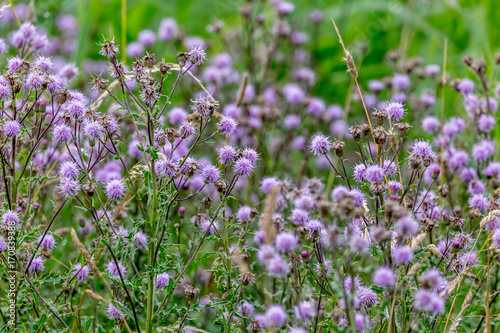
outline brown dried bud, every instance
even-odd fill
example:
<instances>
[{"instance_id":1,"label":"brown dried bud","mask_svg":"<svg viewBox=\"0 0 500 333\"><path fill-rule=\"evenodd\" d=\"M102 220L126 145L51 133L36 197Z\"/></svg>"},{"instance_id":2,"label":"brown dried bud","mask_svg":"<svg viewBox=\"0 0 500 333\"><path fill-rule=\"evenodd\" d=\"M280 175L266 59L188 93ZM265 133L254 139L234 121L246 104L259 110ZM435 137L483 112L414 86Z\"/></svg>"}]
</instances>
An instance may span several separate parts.
<instances>
[{"instance_id":1,"label":"brown dried bud","mask_svg":"<svg viewBox=\"0 0 500 333\"><path fill-rule=\"evenodd\" d=\"M261 323L257 320L253 319L249 325L248 328L249 331L258 331L262 329Z\"/></svg>"},{"instance_id":2,"label":"brown dried bud","mask_svg":"<svg viewBox=\"0 0 500 333\"><path fill-rule=\"evenodd\" d=\"M21 63L20 68L21 66L21 72L24 76L25 75L28 73L31 66L30 62L26 60L23 60Z\"/></svg>"},{"instance_id":3,"label":"brown dried bud","mask_svg":"<svg viewBox=\"0 0 500 333\"><path fill-rule=\"evenodd\" d=\"M85 194L90 197L92 197L97 191L97 187L94 182L93 182L89 180L83 185L82 189Z\"/></svg>"},{"instance_id":4,"label":"brown dried bud","mask_svg":"<svg viewBox=\"0 0 500 333\"><path fill-rule=\"evenodd\" d=\"M470 55L466 55L462 60L467 66L471 67L473 63L473 59Z\"/></svg>"},{"instance_id":5,"label":"brown dried bud","mask_svg":"<svg viewBox=\"0 0 500 333\"><path fill-rule=\"evenodd\" d=\"M386 189L386 185L384 181L374 181L376 182L372 182L370 188L371 192L376 195L380 195L384 193Z\"/></svg>"},{"instance_id":6,"label":"brown dried bud","mask_svg":"<svg viewBox=\"0 0 500 333\"><path fill-rule=\"evenodd\" d=\"M255 218L258 214L258 210L255 208L251 208L250 213L250 217L251 219Z\"/></svg>"},{"instance_id":7,"label":"brown dried bud","mask_svg":"<svg viewBox=\"0 0 500 333\"><path fill-rule=\"evenodd\" d=\"M355 141L360 141L361 137L361 135L363 132L362 126L358 125L354 125L350 127L348 131L352 136Z\"/></svg>"},{"instance_id":8,"label":"brown dried bud","mask_svg":"<svg viewBox=\"0 0 500 333\"><path fill-rule=\"evenodd\" d=\"M188 284L187 283L184 287L184 289L185 297L189 300L193 300L196 295L199 294L200 290L199 288L196 288Z\"/></svg>"},{"instance_id":9,"label":"brown dried bud","mask_svg":"<svg viewBox=\"0 0 500 333\"><path fill-rule=\"evenodd\" d=\"M144 63L147 67L151 68L155 65L156 61L155 55L152 53L147 52L145 56L143 57Z\"/></svg>"},{"instance_id":10,"label":"brown dried bud","mask_svg":"<svg viewBox=\"0 0 500 333\"><path fill-rule=\"evenodd\" d=\"M383 127L378 127L373 130L373 137L376 144L381 145L385 144L387 140L388 134Z\"/></svg>"},{"instance_id":11,"label":"brown dried bud","mask_svg":"<svg viewBox=\"0 0 500 333\"><path fill-rule=\"evenodd\" d=\"M495 56L495 65L499 65L500 63L500 53L496 53Z\"/></svg>"},{"instance_id":12,"label":"brown dried bud","mask_svg":"<svg viewBox=\"0 0 500 333\"><path fill-rule=\"evenodd\" d=\"M170 72L172 68L172 64L168 63L166 63L163 59L158 65L160 71L162 75L164 75Z\"/></svg>"},{"instance_id":13,"label":"brown dried bud","mask_svg":"<svg viewBox=\"0 0 500 333\"><path fill-rule=\"evenodd\" d=\"M66 89L64 89L59 92L57 98L58 96L58 102L61 106L63 104L69 99L70 95L69 91Z\"/></svg>"},{"instance_id":14,"label":"brown dried bud","mask_svg":"<svg viewBox=\"0 0 500 333\"><path fill-rule=\"evenodd\" d=\"M409 162L412 169L417 169L421 166L422 162L422 158L418 155L414 154L411 154L408 159Z\"/></svg>"},{"instance_id":15,"label":"brown dried bud","mask_svg":"<svg viewBox=\"0 0 500 333\"><path fill-rule=\"evenodd\" d=\"M335 152L338 157L342 157L343 155L343 150L345 146L345 142L340 141L336 141L332 143L331 149Z\"/></svg>"},{"instance_id":16,"label":"brown dried bud","mask_svg":"<svg viewBox=\"0 0 500 333\"><path fill-rule=\"evenodd\" d=\"M241 274L239 280L245 285L254 284L255 282L255 275L250 272L246 272Z\"/></svg>"},{"instance_id":17,"label":"brown dried bud","mask_svg":"<svg viewBox=\"0 0 500 333\"><path fill-rule=\"evenodd\" d=\"M104 79L101 75L99 75L95 77L92 77L91 84L93 85L93 89L97 91L101 90L102 91L106 89L107 88L108 80Z\"/></svg>"},{"instance_id":18,"label":"brown dried bud","mask_svg":"<svg viewBox=\"0 0 500 333\"><path fill-rule=\"evenodd\" d=\"M448 196L449 192L449 186L447 184L443 184L443 185L438 186L438 193L444 198L446 198Z\"/></svg>"},{"instance_id":19,"label":"brown dried bud","mask_svg":"<svg viewBox=\"0 0 500 333\"><path fill-rule=\"evenodd\" d=\"M390 51L389 52L387 55L387 58L392 61L397 61L399 59L399 55L398 51L394 50Z\"/></svg>"},{"instance_id":20,"label":"brown dried bud","mask_svg":"<svg viewBox=\"0 0 500 333\"><path fill-rule=\"evenodd\" d=\"M399 123L395 125L398 131L398 134L402 137L406 137L408 129L411 127L408 123Z\"/></svg>"},{"instance_id":21,"label":"brown dried bud","mask_svg":"<svg viewBox=\"0 0 500 333\"><path fill-rule=\"evenodd\" d=\"M7 71L4 77L10 86L13 86L18 79L18 75L16 73Z\"/></svg>"},{"instance_id":22,"label":"brown dried bud","mask_svg":"<svg viewBox=\"0 0 500 333\"><path fill-rule=\"evenodd\" d=\"M215 182L214 185L217 191L220 193L224 192L226 189L226 183L224 181L220 180L219 180Z\"/></svg>"},{"instance_id":23,"label":"brown dried bud","mask_svg":"<svg viewBox=\"0 0 500 333\"><path fill-rule=\"evenodd\" d=\"M449 217L450 223L454 228L459 229L464 225L464 219L463 219L459 217Z\"/></svg>"},{"instance_id":24,"label":"brown dried bud","mask_svg":"<svg viewBox=\"0 0 500 333\"><path fill-rule=\"evenodd\" d=\"M487 64L485 60L481 58L482 59L477 59L477 60L473 62L471 67L479 74L483 74L485 73Z\"/></svg>"},{"instance_id":25,"label":"brown dried bud","mask_svg":"<svg viewBox=\"0 0 500 333\"><path fill-rule=\"evenodd\" d=\"M206 196L202 198L201 203L205 205L204 206L206 209L210 209L211 208L212 200L209 196Z\"/></svg>"},{"instance_id":26,"label":"brown dried bud","mask_svg":"<svg viewBox=\"0 0 500 333\"><path fill-rule=\"evenodd\" d=\"M366 136L370 134L372 130L369 124L363 124L362 126L363 134Z\"/></svg>"},{"instance_id":27,"label":"brown dried bud","mask_svg":"<svg viewBox=\"0 0 500 333\"><path fill-rule=\"evenodd\" d=\"M177 54L178 62L181 67L183 67L188 59L188 53L186 52L178 52Z\"/></svg>"},{"instance_id":28,"label":"brown dried bud","mask_svg":"<svg viewBox=\"0 0 500 333\"><path fill-rule=\"evenodd\" d=\"M471 219L472 220L477 218L481 216L482 215L478 208L470 210L468 216L469 214L469 219Z\"/></svg>"},{"instance_id":29,"label":"brown dried bud","mask_svg":"<svg viewBox=\"0 0 500 333\"><path fill-rule=\"evenodd\" d=\"M376 125L379 126L383 125L384 121L388 118L388 113L382 110L374 110L376 111L372 112L372 116L374 117Z\"/></svg>"}]
</instances>

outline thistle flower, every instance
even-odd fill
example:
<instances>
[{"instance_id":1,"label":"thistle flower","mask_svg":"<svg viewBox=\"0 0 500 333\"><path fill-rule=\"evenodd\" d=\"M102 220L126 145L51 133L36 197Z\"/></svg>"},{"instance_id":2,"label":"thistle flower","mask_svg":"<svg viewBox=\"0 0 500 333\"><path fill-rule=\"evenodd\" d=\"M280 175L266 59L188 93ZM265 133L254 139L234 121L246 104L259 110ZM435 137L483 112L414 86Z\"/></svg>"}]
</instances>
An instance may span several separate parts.
<instances>
[{"instance_id":1,"label":"thistle flower","mask_svg":"<svg viewBox=\"0 0 500 333\"><path fill-rule=\"evenodd\" d=\"M308 321L315 316L316 312L314 305L309 302L305 301L303 301L294 307L294 310L296 318L302 321L306 322Z\"/></svg>"},{"instance_id":2,"label":"thistle flower","mask_svg":"<svg viewBox=\"0 0 500 333\"><path fill-rule=\"evenodd\" d=\"M386 108L385 110L390 117L394 120L398 121L402 120L405 116L405 111L406 111L403 104L398 102L390 102Z\"/></svg>"},{"instance_id":3,"label":"thistle flower","mask_svg":"<svg viewBox=\"0 0 500 333\"><path fill-rule=\"evenodd\" d=\"M104 40L103 42L98 44L101 48L100 52L99 50L99 54L100 54L107 57L111 60L116 58L116 56L119 52L119 49L117 45L115 45L114 41L114 37L109 41L105 39Z\"/></svg>"},{"instance_id":4,"label":"thistle flower","mask_svg":"<svg viewBox=\"0 0 500 333\"><path fill-rule=\"evenodd\" d=\"M406 264L410 263L413 259L414 258L413 251L411 248L406 246L401 246L403 247L398 247L394 249L392 254L393 256L394 262L397 264Z\"/></svg>"},{"instance_id":5,"label":"thistle flower","mask_svg":"<svg viewBox=\"0 0 500 333\"><path fill-rule=\"evenodd\" d=\"M281 305L272 305L267 308L266 312L266 316L267 324L270 326L280 327L284 325L286 322L288 318L284 309Z\"/></svg>"},{"instance_id":6,"label":"thistle flower","mask_svg":"<svg viewBox=\"0 0 500 333\"><path fill-rule=\"evenodd\" d=\"M324 155L330 150L331 144L331 143L327 137L323 135L318 133L319 134L316 134L312 137L311 142L310 148L314 155Z\"/></svg>"},{"instance_id":7,"label":"thistle flower","mask_svg":"<svg viewBox=\"0 0 500 333\"><path fill-rule=\"evenodd\" d=\"M377 295L371 288L363 286L360 286L357 290L357 295L362 306L363 305L364 305L372 307L378 304L378 299Z\"/></svg>"},{"instance_id":8,"label":"thistle flower","mask_svg":"<svg viewBox=\"0 0 500 333\"><path fill-rule=\"evenodd\" d=\"M292 233L287 231L284 231L277 234L275 239L276 249L282 253L291 252L296 248L297 244L298 241L297 236Z\"/></svg>"},{"instance_id":9,"label":"thistle flower","mask_svg":"<svg viewBox=\"0 0 500 333\"><path fill-rule=\"evenodd\" d=\"M54 127L52 131L52 137L58 142L66 142L72 138L72 131L70 127L64 124L59 124Z\"/></svg>"},{"instance_id":10,"label":"thistle flower","mask_svg":"<svg viewBox=\"0 0 500 333\"><path fill-rule=\"evenodd\" d=\"M224 145L217 150L219 157L219 162L223 164L229 164L233 162L236 158L238 154L238 153L235 148L229 145Z\"/></svg>"},{"instance_id":11,"label":"thistle flower","mask_svg":"<svg viewBox=\"0 0 500 333\"><path fill-rule=\"evenodd\" d=\"M201 169L201 175L202 177L206 183L212 184L219 180L220 178L220 170L216 167L212 165L207 165Z\"/></svg>"},{"instance_id":12,"label":"thistle flower","mask_svg":"<svg viewBox=\"0 0 500 333\"><path fill-rule=\"evenodd\" d=\"M4 134L9 137L15 137L19 134L20 130L20 125L18 121L14 120L8 120L6 121L5 121L2 127Z\"/></svg>"},{"instance_id":13,"label":"thistle flower","mask_svg":"<svg viewBox=\"0 0 500 333\"><path fill-rule=\"evenodd\" d=\"M474 159L480 162L489 159L494 154L495 150L495 145L493 141L486 140L482 140L474 145L472 149L472 155Z\"/></svg>"},{"instance_id":14,"label":"thistle flower","mask_svg":"<svg viewBox=\"0 0 500 333\"><path fill-rule=\"evenodd\" d=\"M75 271L76 269L76 277L77 281L82 282L89 277L90 269L88 265L85 265L82 267L81 263L76 263L73 268Z\"/></svg>"},{"instance_id":15,"label":"thistle flower","mask_svg":"<svg viewBox=\"0 0 500 333\"><path fill-rule=\"evenodd\" d=\"M44 269L44 264L45 260L43 258L39 257L36 257L32 259L31 263L28 268L28 270L32 272L43 271Z\"/></svg>"},{"instance_id":16,"label":"thistle flower","mask_svg":"<svg viewBox=\"0 0 500 333\"><path fill-rule=\"evenodd\" d=\"M392 84L396 89L400 90L404 90L408 88L411 82L409 76L405 74L395 74L392 79Z\"/></svg>"},{"instance_id":17,"label":"thistle flower","mask_svg":"<svg viewBox=\"0 0 500 333\"><path fill-rule=\"evenodd\" d=\"M166 18L161 21L157 34L159 39L160 39L164 41L169 41L176 37L176 36L178 32L178 27L176 22L175 19L171 18Z\"/></svg>"},{"instance_id":18,"label":"thistle flower","mask_svg":"<svg viewBox=\"0 0 500 333\"><path fill-rule=\"evenodd\" d=\"M289 103L294 104L298 104L304 101L305 97L305 93L299 85L292 83L284 86L282 91L285 98Z\"/></svg>"},{"instance_id":19,"label":"thistle flower","mask_svg":"<svg viewBox=\"0 0 500 333\"><path fill-rule=\"evenodd\" d=\"M110 302L107 309L108 318L112 320L121 320L125 318L125 314L120 310L118 309Z\"/></svg>"},{"instance_id":20,"label":"thistle flower","mask_svg":"<svg viewBox=\"0 0 500 333\"><path fill-rule=\"evenodd\" d=\"M75 180L67 178L61 178L59 186L58 184L58 189L63 196L63 197L68 198L76 195L77 193L81 188L81 186L79 182Z\"/></svg>"},{"instance_id":21,"label":"thistle flower","mask_svg":"<svg viewBox=\"0 0 500 333\"><path fill-rule=\"evenodd\" d=\"M169 158L167 157L168 158L163 158L156 161L156 166L155 170L157 176L167 178L174 178L177 174L177 167L175 163Z\"/></svg>"},{"instance_id":22,"label":"thistle flower","mask_svg":"<svg viewBox=\"0 0 500 333\"><path fill-rule=\"evenodd\" d=\"M123 197L125 193L125 185L121 179L113 179L106 184L105 193L107 197L111 200L115 200L119 199Z\"/></svg>"},{"instance_id":23,"label":"thistle flower","mask_svg":"<svg viewBox=\"0 0 500 333\"><path fill-rule=\"evenodd\" d=\"M281 258L281 256L276 255L267 262L266 267L267 270L269 275L275 277L280 278L284 278L289 273L290 269L288 262Z\"/></svg>"},{"instance_id":24,"label":"thistle flower","mask_svg":"<svg viewBox=\"0 0 500 333\"><path fill-rule=\"evenodd\" d=\"M16 212L12 210L6 210L2 215L2 222L4 225L15 226L19 223L20 219L19 214Z\"/></svg>"},{"instance_id":25,"label":"thistle flower","mask_svg":"<svg viewBox=\"0 0 500 333\"><path fill-rule=\"evenodd\" d=\"M118 261L118 265L113 261L108 261L108 263L106 267L106 271L109 273L114 276L118 276L121 274L122 277L124 278L127 272L127 268L124 266L123 266L121 261Z\"/></svg>"},{"instance_id":26,"label":"thistle flower","mask_svg":"<svg viewBox=\"0 0 500 333\"><path fill-rule=\"evenodd\" d=\"M438 119L432 116L426 116L422 121L422 127L427 133L431 133L431 134L435 133L439 130L440 122Z\"/></svg>"},{"instance_id":27,"label":"thistle flower","mask_svg":"<svg viewBox=\"0 0 500 333\"><path fill-rule=\"evenodd\" d=\"M134 235L133 240L137 241L137 248L140 250L144 249L147 246L148 242L148 237L144 232L140 231L139 231Z\"/></svg>"},{"instance_id":28,"label":"thistle flower","mask_svg":"<svg viewBox=\"0 0 500 333\"><path fill-rule=\"evenodd\" d=\"M193 137L196 133L196 128L193 122L188 121L184 121L179 127L178 132L179 130L179 135L183 138L188 138Z\"/></svg>"},{"instance_id":29,"label":"thistle flower","mask_svg":"<svg viewBox=\"0 0 500 333\"><path fill-rule=\"evenodd\" d=\"M425 289L421 289L414 295L414 301L413 305L415 310L420 311L432 312L438 314L444 309L445 301L437 295Z\"/></svg>"},{"instance_id":30,"label":"thistle flower","mask_svg":"<svg viewBox=\"0 0 500 333\"><path fill-rule=\"evenodd\" d=\"M212 115L212 114L218 106L219 104L212 97L207 95L207 96L202 97L197 99L193 101L193 104L192 109L198 114L203 117L207 117Z\"/></svg>"},{"instance_id":31,"label":"thistle flower","mask_svg":"<svg viewBox=\"0 0 500 333\"><path fill-rule=\"evenodd\" d=\"M46 250L50 250L54 248L56 244L56 241L53 235L49 234L46 234L44 238L43 235L39 237L38 241L41 247Z\"/></svg>"},{"instance_id":32,"label":"thistle flower","mask_svg":"<svg viewBox=\"0 0 500 333\"><path fill-rule=\"evenodd\" d=\"M157 288L162 289L164 289L169 284L170 280L170 274L166 272L162 273L161 273L156 276L156 284Z\"/></svg>"},{"instance_id":33,"label":"thistle flower","mask_svg":"<svg viewBox=\"0 0 500 333\"><path fill-rule=\"evenodd\" d=\"M67 107L67 112L72 116L76 118L81 118L84 114L86 110L86 108L84 104L82 102L78 101L72 101Z\"/></svg>"},{"instance_id":34,"label":"thistle flower","mask_svg":"<svg viewBox=\"0 0 500 333\"><path fill-rule=\"evenodd\" d=\"M402 217L396 221L395 226L396 224L396 231L397 235L401 237L408 238L412 237L417 233L419 229L419 224L409 215L405 215L407 216Z\"/></svg>"},{"instance_id":35,"label":"thistle flower","mask_svg":"<svg viewBox=\"0 0 500 333\"><path fill-rule=\"evenodd\" d=\"M0 253L7 251L8 249L7 243L5 242L5 238L2 236L0 236Z\"/></svg>"},{"instance_id":36,"label":"thistle flower","mask_svg":"<svg viewBox=\"0 0 500 333\"><path fill-rule=\"evenodd\" d=\"M255 168L255 164L250 160L244 157L239 159L234 163L234 169L235 173L241 176L248 176L252 173L254 168Z\"/></svg>"},{"instance_id":37,"label":"thistle flower","mask_svg":"<svg viewBox=\"0 0 500 333\"><path fill-rule=\"evenodd\" d=\"M198 66L201 65L206 58L206 55L205 48L199 45L195 45L189 52L188 54L188 58L190 62Z\"/></svg>"},{"instance_id":38,"label":"thistle flower","mask_svg":"<svg viewBox=\"0 0 500 333\"><path fill-rule=\"evenodd\" d=\"M376 270L375 271L372 278L373 279L373 283L380 286L385 288L390 287L391 287L395 284L396 280L394 273L390 268L386 267L381 267Z\"/></svg>"},{"instance_id":39,"label":"thistle flower","mask_svg":"<svg viewBox=\"0 0 500 333\"><path fill-rule=\"evenodd\" d=\"M221 134L228 136L236 131L237 129L238 122L233 118L224 116L217 124L217 128Z\"/></svg>"}]
</instances>

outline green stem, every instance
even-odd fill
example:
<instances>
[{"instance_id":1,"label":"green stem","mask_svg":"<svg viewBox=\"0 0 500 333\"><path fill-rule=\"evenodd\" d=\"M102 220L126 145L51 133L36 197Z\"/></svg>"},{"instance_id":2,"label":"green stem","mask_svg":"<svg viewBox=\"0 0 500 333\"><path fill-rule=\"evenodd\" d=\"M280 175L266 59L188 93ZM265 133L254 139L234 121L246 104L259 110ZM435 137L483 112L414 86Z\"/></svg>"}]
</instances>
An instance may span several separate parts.
<instances>
[{"instance_id":1,"label":"green stem","mask_svg":"<svg viewBox=\"0 0 500 333\"><path fill-rule=\"evenodd\" d=\"M151 175L153 191L153 203L151 208L150 231L150 238L148 260L149 265L154 268L155 264L155 247L156 243L154 240L157 230L156 219L158 202L157 193L157 188L155 168L155 161L153 158L151 161ZM148 280L147 309L147 319L146 332L149 333L153 332L154 297L155 286L154 281L154 276L151 272L148 276Z\"/></svg>"}]
</instances>

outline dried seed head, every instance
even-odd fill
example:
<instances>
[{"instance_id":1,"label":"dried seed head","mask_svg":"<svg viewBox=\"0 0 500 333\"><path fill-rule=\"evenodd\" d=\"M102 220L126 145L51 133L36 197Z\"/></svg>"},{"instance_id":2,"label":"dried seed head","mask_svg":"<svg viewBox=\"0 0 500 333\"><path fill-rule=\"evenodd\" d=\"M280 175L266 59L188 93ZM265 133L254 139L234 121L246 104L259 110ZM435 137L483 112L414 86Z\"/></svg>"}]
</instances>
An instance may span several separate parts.
<instances>
[{"instance_id":1,"label":"dried seed head","mask_svg":"<svg viewBox=\"0 0 500 333\"><path fill-rule=\"evenodd\" d=\"M253 319L250 323L248 327L248 330L251 331L258 331L262 329L261 323L257 320Z\"/></svg>"},{"instance_id":2,"label":"dried seed head","mask_svg":"<svg viewBox=\"0 0 500 333\"><path fill-rule=\"evenodd\" d=\"M199 295L200 289L198 288L196 288L188 284L187 283L184 287L184 289L185 297L189 300L193 300L198 293Z\"/></svg>"},{"instance_id":3,"label":"dried seed head","mask_svg":"<svg viewBox=\"0 0 500 333\"><path fill-rule=\"evenodd\" d=\"M388 134L383 127L378 127L373 130L373 137L376 144L381 145L385 144L385 143L387 140Z\"/></svg>"},{"instance_id":4,"label":"dried seed head","mask_svg":"<svg viewBox=\"0 0 500 333\"><path fill-rule=\"evenodd\" d=\"M383 125L384 121L384 120L388 118L388 113L382 110L376 110L372 112L372 116L374 117L376 125L379 126Z\"/></svg>"},{"instance_id":5,"label":"dried seed head","mask_svg":"<svg viewBox=\"0 0 500 333\"><path fill-rule=\"evenodd\" d=\"M70 95L69 91L66 89L64 89L59 92L57 98L58 96L58 102L61 106L63 104L69 99Z\"/></svg>"},{"instance_id":6,"label":"dried seed head","mask_svg":"<svg viewBox=\"0 0 500 333\"><path fill-rule=\"evenodd\" d=\"M419 155L413 154L411 154L408 158L409 163L412 169L416 169L420 168L420 167L422 163L422 159Z\"/></svg>"},{"instance_id":7,"label":"dried seed head","mask_svg":"<svg viewBox=\"0 0 500 333\"><path fill-rule=\"evenodd\" d=\"M361 137L361 135L363 132L362 126L358 125L354 125L350 127L348 131L352 136L355 141L360 141Z\"/></svg>"},{"instance_id":8,"label":"dried seed head","mask_svg":"<svg viewBox=\"0 0 500 333\"><path fill-rule=\"evenodd\" d=\"M223 180L219 180L214 183L214 185L215 187L219 194L225 192L226 188L226 184Z\"/></svg>"},{"instance_id":9,"label":"dried seed head","mask_svg":"<svg viewBox=\"0 0 500 333\"><path fill-rule=\"evenodd\" d=\"M395 50L390 50L392 51L389 51L387 55L388 59L395 62L396 61L399 59L399 52Z\"/></svg>"},{"instance_id":10,"label":"dried seed head","mask_svg":"<svg viewBox=\"0 0 500 333\"><path fill-rule=\"evenodd\" d=\"M240 279L239 280L245 285L254 284L255 282L255 275L250 272L245 272L240 275Z\"/></svg>"},{"instance_id":11,"label":"dried seed head","mask_svg":"<svg viewBox=\"0 0 500 333\"><path fill-rule=\"evenodd\" d=\"M375 181L377 182L372 182L370 188L371 192L376 195L380 195L384 193L386 189L386 185L384 181Z\"/></svg>"},{"instance_id":12,"label":"dried seed head","mask_svg":"<svg viewBox=\"0 0 500 333\"><path fill-rule=\"evenodd\" d=\"M499 65L500 63L500 53L496 53L495 56L495 65Z\"/></svg>"},{"instance_id":13,"label":"dried seed head","mask_svg":"<svg viewBox=\"0 0 500 333\"><path fill-rule=\"evenodd\" d=\"M368 124L363 124L362 126L363 134L366 136L370 134L372 130L371 129L370 125Z\"/></svg>"},{"instance_id":14,"label":"dried seed head","mask_svg":"<svg viewBox=\"0 0 500 333\"><path fill-rule=\"evenodd\" d=\"M158 65L160 71L162 75L164 75L170 72L172 68L172 64L168 63L165 62L163 58L162 60Z\"/></svg>"},{"instance_id":15,"label":"dried seed head","mask_svg":"<svg viewBox=\"0 0 500 333\"><path fill-rule=\"evenodd\" d=\"M186 52L178 52L177 54L178 62L181 67L183 67L188 59L188 53Z\"/></svg>"},{"instance_id":16,"label":"dried seed head","mask_svg":"<svg viewBox=\"0 0 500 333\"><path fill-rule=\"evenodd\" d=\"M438 186L438 193L444 198L446 198L448 196L449 192L449 186L447 184L443 184L443 185Z\"/></svg>"},{"instance_id":17,"label":"dried seed head","mask_svg":"<svg viewBox=\"0 0 500 333\"><path fill-rule=\"evenodd\" d=\"M96 193L97 189L97 187L94 182L93 182L89 180L83 185L82 189L85 194L90 197L91 197Z\"/></svg>"},{"instance_id":18,"label":"dried seed head","mask_svg":"<svg viewBox=\"0 0 500 333\"><path fill-rule=\"evenodd\" d=\"M250 217L251 219L255 218L258 214L258 210L256 208L252 208L250 211Z\"/></svg>"},{"instance_id":19,"label":"dried seed head","mask_svg":"<svg viewBox=\"0 0 500 333\"><path fill-rule=\"evenodd\" d=\"M402 137L406 137L407 133L407 132L411 126L407 123L400 123L396 124L396 127L401 138Z\"/></svg>"},{"instance_id":20,"label":"dried seed head","mask_svg":"<svg viewBox=\"0 0 500 333\"><path fill-rule=\"evenodd\" d=\"M483 74L485 73L487 64L485 60L482 58L474 61L471 66L477 73L482 75Z\"/></svg>"},{"instance_id":21,"label":"dried seed head","mask_svg":"<svg viewBox=\"0 0 500 333\"><path fill-rule=\"evenodd\" d=\"M156 61L155 55L152 53L147 52L145 56L143 58L144 62L147 67L151 68L155 65Z\"/></svg>"},{"instance_id":22,"label":"dried seed head","mask_svg":"<svg viewBox=\"0 0 500 333\"><path fill-rule=\"evenodd\" d=\"M20 68L21 66L21 72L24 76L25 75L29 72L31 65L30 61L24 60L21 62Z\"/></svg>"},{"instance_id":23,"label":"dried seed head","mask_svg":"<svg viewBox=\"0 0 500 333\"><path fill-rule=\"evenodd\" d=\"M467 66L471 67L473 63L473 59L470 55L466 55L462 60Z\"/></svg>"},{"instance_id":24,"label":"dried seed head","mask_svg":"<svg viewBox=\"0 0 500 333\"><path fill-rule=\"evenodd\" d=\"M463 219L459 217L453 217L449 218L450 223L453 227L457 229L461 229L464 224L464 219Z\"/></svg>"},{"instance_id":25,"label":"dried seed head","mask_svg":"<svg viewBox=\"0 0 500 333\"><path fill-rule=\"evenodd\" d=\"M481 212L476 208L477 209L473 209L469 211L469 219L473 220L474 219L478 218L478 217L482 216Z\"/></svg>"},{"instance_id":26,"label":"dried seed head","mask_svg":"<svg viewBox=\"0 0 500 333\"><path fill-rule=\"evenodd\" d=\"M205 205L204 206L207 210L211 208L212 200L209 196L206 196L202 198L201 203Z\"/></svg>"},{"instance_id":27,"label":"dried seed head","mask_svg":"<svg viewBox=\"0 0 500 333\"><path fill-rule=\"evenodd\" d=\"M92 79L90 83L92 84L92 89L96 91L102 91L106 89L108 82L109 81L105 79L100 75L95 76L97 77L92 76Z\"/></svg>"},{"instance_id":28,"label":"dried seed head","mask_svg":"<svg viewBox=\"0 0 500 333\"><path fill-rule=\"evenodd\" d=\"M338 157L342 157L343 155L343 150L345 146L345 142L341 141L336 141L332 143L331 149L335 152Z\"/></svg>"}]
</instances>

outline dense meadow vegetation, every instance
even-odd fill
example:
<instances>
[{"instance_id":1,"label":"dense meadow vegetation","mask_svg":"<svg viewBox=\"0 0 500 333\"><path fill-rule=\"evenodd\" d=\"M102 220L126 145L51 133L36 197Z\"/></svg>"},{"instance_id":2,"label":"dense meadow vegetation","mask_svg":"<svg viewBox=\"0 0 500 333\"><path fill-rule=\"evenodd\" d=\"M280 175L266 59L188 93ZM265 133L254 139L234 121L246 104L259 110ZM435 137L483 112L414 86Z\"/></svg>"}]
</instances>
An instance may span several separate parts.
<instances>
[{"instance_id":1,"label":"dense meadow vegetation","mask_svg":"<svg viewBox=\"0 0 500 333\"><path fill-rule=\"evenodd\" d=\"M499 332L500 176L498 112L500 92L498 36L494 35L495 3L353 1L289 1L278 0L218 1L74 1L48 1L23 3L4 1L0 10L0 332Z\"/></svg>"}]
</instances>

